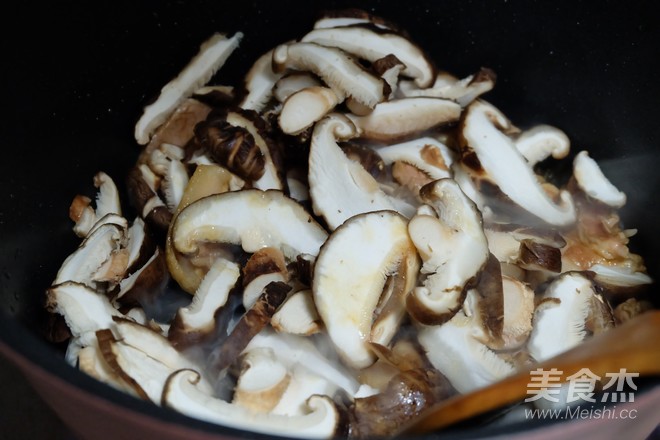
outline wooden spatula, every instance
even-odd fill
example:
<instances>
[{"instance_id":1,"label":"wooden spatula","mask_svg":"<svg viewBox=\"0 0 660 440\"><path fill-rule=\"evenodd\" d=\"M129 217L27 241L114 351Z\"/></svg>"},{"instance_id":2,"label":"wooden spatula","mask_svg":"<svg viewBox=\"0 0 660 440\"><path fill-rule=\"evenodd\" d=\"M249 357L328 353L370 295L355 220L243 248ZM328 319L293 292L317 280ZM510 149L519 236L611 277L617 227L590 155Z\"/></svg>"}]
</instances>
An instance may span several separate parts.
<instances>
[{"instance_id":1,"label":"wooden spatula","mask_svg":"<svg viewBox=\"0 0 660 440\"><path fill-rule=\"evenodd\" d=\"M594 374L604 378L607 373L617 373L623 368L629 373L637 373L641 376L660 375L660 310L655 310L641 315L619 326L590 338L580 345L555 357L491 385L467 394L454 396L431 407L419 417L404 427L397 435L421 434L438 430L467 419L521 401L527 397L527 387L530 382L530 371L538 369L547 370L554 368L561 371L561 380L565 382L567 377L584 368L588 369Z\"/></svg>"}]
</instances>

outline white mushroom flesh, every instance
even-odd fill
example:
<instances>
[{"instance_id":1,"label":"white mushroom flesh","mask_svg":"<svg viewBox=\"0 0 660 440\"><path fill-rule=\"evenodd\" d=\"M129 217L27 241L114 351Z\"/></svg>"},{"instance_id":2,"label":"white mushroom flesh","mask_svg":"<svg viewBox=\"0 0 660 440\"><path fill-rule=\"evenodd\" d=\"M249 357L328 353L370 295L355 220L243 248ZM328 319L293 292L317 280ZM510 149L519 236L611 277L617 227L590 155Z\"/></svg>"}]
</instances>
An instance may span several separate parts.
<instances>
[{"instance_id":1,"label":"white mushroom flesh","mask_svg":"<svg viewBox=\"0 0 660 440\"><path fill-rule=\"evenodd\" d=\"M457 121L461 113L461 107L455 102L441 98L413 97L383 102L375 106L373 112L363 116L348 115L352 122L358 127L361 137L383 141L395 140L422 133L439 125Z\"/></svg>"},{"instance_id":2,"label":"white mushroom flesh","mask_svg":"<svg viewBox=\"0 0 660 440\"><path fill-rule=\"evenodd\" d=\"M578 185L588 196L614 208L620 208L624 206L626 202L626 195L615 187L607 178L603 173L597 162L589 156L588 151L582 151L576 155L573 164L573 175Z\"/></svg>"},{"instance_id":3,"label":"white mushroom flesh","mask_svg":"<svg viewBox=\"0 0 660 440\"><path fill-rule=\"evenodd\" d=\"M245 86L248 92L241 102L240 107L247 110L261 111L267 104L273 95L273 89L278 81L281 77L283 73L277 73L272 70L272 49L260 56L256 61L246 75Z\"/></svg>"},{"instance_id":4,"label":"white mushroom flesh","mask_svg":"<svg viewBox=\"0 0 660 440\"><path fill-rule=\"evenodd\" d=\"M545 125L541 125L525 131L518 136L515 140L515 145L518 150L525 158L531 167L551 156L555 159L562 159L568 155L570 150L570 141L567 135L562 131L554 127Z\"/></svg>"},{"instance_id":5,"label":"white mushroom flesh","mask_svg":"<svg viewBox=\"0 0 660 440\"><path fill-rule=\"evenodd\" d=\"M98 189L95 202L96 210L89 205L91 201L88 197L77 196L72 203L70 210L70 214L76 223L73 229L76 234L81 237L85 237L91 233L93 229L98 228L101 224L114 222L117 223L117 218L121 218L122 211L117 186L110 176L103 172L99 172L94 177L94 186Z\"/></svg>"},{"instance_id":6,"label":"white mushroom flesh","mask_svg":"<svg viewBox=\"0 0 660 440\"><path fill-rule=\"evenodd\" d=\"M83 241L79 248L64 261L53 283L57 284L70 281L86 284L95 288L96 286L93 279L104 264L112 258L115 253L120 252L126 241L126 230L115 224L105 224L94 231Z\"/></svg>"},{"instance_id":7,"label":"white mushroom flesh","mask_svg":"<svg viewBox=\"0 0 660 440\"><path fill-rule=\"evenodd\" d=\"M173 226L173 245L181 253L193 253L198 251L201 243L208 242L227 243L241 245L246 252L254 252L265 247L279 247L289 259L303 253L316 255L328 235L298 203L276 191L245 190L209 196L191 204L179 213Z\"/></svg>"},{"instance_id":8,"label":"white mushroom flesh","mask_svg":"<svg viewBox=\"0 0 660 440\"><path fill-rule=\"evenodd\" d=\"M528 285L514 278L503 276L502 282L503 286L504 311L502 339L504 343L502 348L508 350L516 349L523 345L527 340L532 330L532 319L534 311L534 292Z\"/></svg>"},{"instance_id":9,"label":"white mushroom flesh","mask_svg":"<svg viewBox=\"0 0 660 440\"><path fill-rule=\"evenodd\" d=\"M546 290L543 296L544 301L540 303L535 312L533 328L528 344L529 353L536 361L543 361L578 345L586 336L585 324L589 314L593 298L596 294L591 280L578 273L566 273L554 281Z\"/></svg>"},{"instance_id":10,"label":"white mushroom flesh","mask_svg":"<svg viewBox=\"0 0 660 440\"><path fill-rule=\"evenodd\" d=\"M188 182L189 178L185 165L180 160L170 160L167 172L162 182L162 186L165 198L166 205L171 212L175 211L180 202Z\"/></svg>"},{"instance_id":11,"label":"white mushroom flesh","mask_svg":"<svg viewBox=\"0 0 660 440\"><path fill-rule=\"evenodd\" d=\"M135 137L138 143L143 145L148 143L153 133L180 104L198 88L209 81L210 79L224 63L231 54L238 46L243 34L239 32L230 38L220 34L215 34L201 45L199 53L193 58L182 72L173 80L162 88L159 96L155 102L145 107L144 112L135 126Z\"/></svg>"},{"instance_id":12,"label":"white mushroom flesh","mask_svg":"<svg viewBox=\"0 0 660 440\"><path fill-rule=\"evenodd\" d=\"M483 387L506 377L515 372L514 367L476 339L474 333L480 331L475 318L468 317L460 310L451 320L442 325L436 326L425 326L419 329L419 341L426 351L427 356L434 367L447 377L453 386L461 393L466 393Z\"/></svg>"},{"instance_id":13,"label":"white mushroom flesh","mask_svg":"<svg viewBox=\"0 0 660 440\"><path fill-rule=\"evenodd\" d=\"M347 364L357 368L363 368L374 362L374 356L367 347L372 340L372 326L378 304L388 277L402 277L407 281L417 273L417 264L407 265L407 259L417 260L414 249L407 232L405 218L391 211L380 211L353 217L333 233L320 252L315 264L313 288L315 303L335 348ZM399 299L399 309L387 335L380 343L387 344L403 316L403 300ZM394 293L402 298L408 294L408 281L402 292Z\"/></svg>"},{"instance_id":14,"label":"white mushroom flesh","mask_svg":"<svg viewBox=\"0 0 660 440\"><path fill-rule=\"evenodd\" d=\"M316 29L305 35L300 41L305 42L310 42L330 47L336 47L371 62L392 54L405 64L402 74L414 79L419 87L427 87L433 82L433 67L419 48L407 39L395 33L376 32L367 27L355 26L339 27Z\"/></svg>"},{"instance_id":15,"label":"white mushroom flesh","mask_svg":"<svg viewBox=\"0 0 660 440\"><path fill-rule=\"evenodd\" d=\"M79 369L98 380L126 393L136 396L138 395L133 388L125 383L108 365L103 357L97 344L95 344L83 348L79 351L77 363Z\"/></svg>"},{"instance_id":16,"label":"white mushroom flesh","mask_svg":"<svg viewBox=\"0 0 660 440\"><path fill-rule=\"evenodd\" d=\"M259 333L253 338L245 349L246 352L259 348L265 348L272 349L278 359L286 365L289 370L293 369L299 366L323 378L328 382L341 389L349 396L354 396L360 386L359 381L355 378L350 369L342 364L334 362L335 353L331 349L330 342L324 334L316 335L312 338L283 333L276 333L271 329Z\"/></svg>"},{"instance_id":17,"label":"white mushroom flesh","mask_svg":"<svg viewBox=\"0 0 660 440\"><path fill-rule=\"evenodd\" d=\"M244 355L242 362L242 369L236 385L232 402L257 412L270 412L279 402L289 384L290 378L287 369L283 364L279 363L270 349L256 349L248 352Z\"/></svg>"},{"instance_id":18,"label":"white mushroom flesh","mask_svg":"<svg viewBox=\"0 0 660 440\"><path fill-rule=\"evenodd\" d=\"M286 68L304 71L310 71L318 76L340 96L351 96L363 104L371 108L384 99L385 80L373 75L367 71L340 49L324 47L313 43L298 42L277 47L273 55L273 61Z\"/></svg>"},{"instance_id":19,"label":"white mushroom flesh","mask_svg":"<svg viewBox=\"0 0 660 440\"><path fill-rule=\"evenodd\" d=\"M273 316L271 323L274 329L280 332L302 335L310 335L321 331L322 327L322 323L317 311L312 295L312 291L308 289L296 292L289 297Z\"/></svg>"},{"instance_id":20,"label":"white mushroom flesh","mask_svg":"<svg viewBox=\"0 0 660 440\"><path fill-rule=\"evenodd\" d=\"M188 332L202 332L207 333L212 330L215 320L214 316L217 310L225 305L231 290L239 279L240 273L240 266L230 261L222 259L218 259L206 274L203 279L190 305L178 309L177 314L183 329Z\"/></svg>"},{"instance_id":21,"label":"white mushroom flesh","mask_svg":"<svg viewBox=\"0 0 660 440\"><path fill-rule=\"evenodd\" d=\"M308 73L294 72L283 76L278 80L274 87L273 92L274 96L279 102L284 103L289 96L301 90L311 87L323 86L321 82L316 76Z\"/></svg>"},{"instance_id":22,"label":"white mushroom flesh","mask_svg":"<svg viewBox=\"0 0 660 440\"><path fill-rule=\"evenodd\" d=\"M47 292L47 305L48 309L63 316L72 334L82 346L90 346L94 340L94 331L114 327L113 317L122 317L121 313L113 307L107 297L94 291L87 286L69 281L52 287Z\"/></svg>"},{"instance_id":23,"label":"white mushroom flesh","mask_svg":"<svg viewBox=\"0 0 660 440\"><path fill-rule=\"evenodd\" d=\"M494 121L502 121L506 119L496 108L482 101L477 101L470 105L466 111L462 134L467 144L476 153L483 168L492 178L504 194L524 209L550 224L560 226L569 225L575 221L576 215L572 199L569 193L565 191L560 192L560 204L555 203L545 192L539 183L538 178L517 149L513 141L495 125Z\"/></svg>"},{"instance_id":24,"label":"white mushroom flesh","mask_svg":"<svg viewBox=\"0 0 660 440\"><path fill-rule=\"evenodd\" d=\"M354 125L344 117L330 115L315 125L314 133L312 137L309 159L309 177L310 195L313 202L314 212L324 218L330 228L334 230L348 218L361 213L394 208L393 202L380 188L376 180L359 164L347 157L337 143L337 139L347 139L352 137L357 133Z\"/></svg>"},{"instance_id":25,"label":"white mushroom flesh","mask_svg":"<svg viewBox=\"0 0 660 440\"><path fill-rule=\"evenodd\" d=\"M495 81L493 72L486 69L481 69L483 70L458 81L455 77L448 77L446 73L442 73L437 76L432 86L427 88L421 87L411 81L401 81L400 84L401 95L407 97L423 96L426 97L434 97L455 100L461 107L465 107L481 95L493 89Z\"/></svg>"},{"instance_id":26,"label":"white mushroom flesh","mask_svg":"<svg viewBox=\"0 0 660 440\"><path fill-rule=\"evenodd\" d=\"M285 435L300 438L331 438L334 434L339 423L339 413L334 403L326 396L311 396L307 403L309 410L307 414L299 416L292 416L255 412L240 406L234 405L213 397L210 390L204 390L199 387L200 375L193 370L181 370L174 373L168 378L163 395L163 401L164 405L189 416L239 429L246 429L271 435Z\"/></svg>"},{"instance_id":27,"label":"white mushroom flesh","mask_svg":"<svg viewBox=\"0 0 660 440\"><path fill-rule=\"evenodd\" d=\"M488 259L489 253L487 240L483 230L482 219L473 202L469 200L454 181L449 179L442 179L423 187L425 201L434 208L436 216L418 214L409 221L408 228L410 237L423 261L421 273L427 275L422 286L416 287L408 301L409 312L422 322L430 323L448 319L461 305L469 283L473 283Z\"/></svg>"},{"instance_id":28,"label":"white mushroom flesh","mask_svg":"<svg viewBox=\"0 0 660 440\"><path fill-rule=\"evenodd\" d=\"M287 134L297 134L309 127L333 110L340 100L336 93L330 88L319 86L313 86L298 91L290 95L284 103L279 116L279 124L283 132Z\"/></svg>"},{"instance_id":29,"label":"white mushroom flesh","mask_svg":"<svg viewBox=\"0 0 660 440\"><path fill-rule=\"evenodd\" d=\"M377 147L376 151L386 164L390 165L395 162L401 161L414 166L426 174L431 180L452 177L451 167L455 159L455 155L445 144L431 137L422 137L422 138L391 145Z\"/></svg>"},{"instance_id":30,"label":"white mushroom flesh","mask_svg":"<svg viewBox=\"0 0 660 440\"><path fill-rule=\"evenodd\" d=\"M121 188L103 171L95 175L96 200L78 193L68 209L81 245L64 261L46 295L48 312L61 316L70 333L64 360L95 378L128 393L206 421L269 435L308 438L328 438L359 432L358 399L383 399L397 386L389 381L415 367L422 376L446 378L459 393L475 390L580 344L583 340L652 306L636 296L652 283L641 258L627 247L636 230L621 228L619 212L627 200L585 150L576 155L568 183L550 181L538 163L568 158L571 143L565 132L546 124L520 130L497 108L478 98L495 87L496 74L486 67L463 79L434 67L424 51L394 25L363 11L345 10L320 18L309 33L263 52L247 70L243 84L216 86L208 82L237 46L243 34L212 36L184 69L143 112L133 132L143 151L129 175L129 194L135 196L136 219L128 220L119 198ZM228 169L240 152L256 159L259 171L241 178ZM230 128L212 145L201 140L200 131ZM419 400L399 396L398 405L412 418ZM380 421L391 414L367 414ZM259 260L273 251L271 261Z\"/></svg>"}]
</instances>

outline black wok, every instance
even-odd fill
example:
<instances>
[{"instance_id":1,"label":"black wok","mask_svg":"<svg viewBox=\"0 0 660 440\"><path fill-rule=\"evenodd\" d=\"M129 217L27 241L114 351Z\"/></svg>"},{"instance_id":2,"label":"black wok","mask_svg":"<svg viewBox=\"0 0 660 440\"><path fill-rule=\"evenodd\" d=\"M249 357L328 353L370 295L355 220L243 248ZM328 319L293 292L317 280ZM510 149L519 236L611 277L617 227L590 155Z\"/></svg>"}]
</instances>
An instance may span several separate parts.
<instances>
[{"instance_id":1,"label":"black wok","mask_svg":"<svg viewBox=\"0 0 660 440\"><path fill-rule=\"evenodd\" d=\"M660 278L660 212L656 199L660 184L660 141L656 112L660 97L660 37L651 2L567 2L497 1L354 2L252 1L235 2L213 1L91 2L56 2L8 6L2 31L2 113L0 137L3 147L0 181L0 352L23 372L38 392L81 438L180 438L261 437L199 422L128 397L93 380L65 364L60 349L44 339L43 294L64 258L78 246L67 211L74 194L93 195L92 176L101 169L121 183L140 152L131 132L141 110L196 52L198 45L214 31L243 31L246 39L217 77L218 82L236 84L258 54L307 30L321 9L360 7L401 24L443 69L463 77L483 66L492 68L499 77L494 90L485 96L521 127L544 122L561 128L570 136L574 151L587 149L614 183L629 196L621 217L626 227L640 229L630 247L645 257L651 277ZM575 435L574 423L533 423L529 421L502 428L463 428L452 435L467 438L513 433ZM639 390L642 396L657 394L657 388L651 383ZM630 420L613 424L625 432Z\"/></svg>"}]
</instances>

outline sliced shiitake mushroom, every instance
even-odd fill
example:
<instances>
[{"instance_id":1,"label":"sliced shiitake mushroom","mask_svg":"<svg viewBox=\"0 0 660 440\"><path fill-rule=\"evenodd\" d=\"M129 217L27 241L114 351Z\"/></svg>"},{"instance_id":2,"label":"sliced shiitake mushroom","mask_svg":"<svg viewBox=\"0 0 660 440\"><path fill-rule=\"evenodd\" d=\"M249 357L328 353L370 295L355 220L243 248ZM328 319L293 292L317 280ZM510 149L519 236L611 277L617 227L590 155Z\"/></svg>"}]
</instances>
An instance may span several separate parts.
<instances>
[{"instance_id":1,"label":"sliced shiitake mushroom","mask_svg":"<svg viewBox=\"0 0 660 440\"><path fill-rule=\"evenodd\" d=\"M615 187L605 176L595 160L589 156L588 151L582 151L576 155L573 164L573 176L579 188L589 197L614 208L622 208L626 202L626 195Z\"/></svg>"},{"instance_id":2,"label":"sliced shiitake mushroom","mask_svg":"<svg viewBox=\"0 0 660 440\"><path fill-rule=\"evenodd\" d=\"M479 314L473 313L468 316L461 310L454 315L450 320L441 325L425 326L419 328L419 340L433 366L445 376L459 393L466 393L482 387L501 379L515 372L514 366L499 356L485 345L473 336L481 334L483 326L479 319Z\"/></svg>"},{"instance_id":3,"label":"sliced shiitake mushroom","mask_svg":"<svg viewBox=\"0 0 660 440\"><path fill-rule=\"evenodd\" d=\"M428 87L432 83L434 70L432 65L422 50L405 37L392 32L377 31L372 27L357 25L350 26L314 29L302 37L301 41L315 43L325 46L338 48L370 62L374 62L388 55L393 55L403 63L404 67L402 74L413 79L420 88Z\"/></svg>"},{"instance_id":4,"label":"sliced shiitake mushroom","mask_svg":"<svg viewBox=\"0 0 660 440\"><path fill-rule=\"evenodd\" d=\"M111 177L103 172L99 172L94 177L94 185L98 190L95 202L95 209L91 205L91 199L82 195L77 195L72 202L69 211L69 216L75 223L73 230L79 237L86 237L92 229L97 227L104 223L108 223L112 222L117 223L117 219L121 217L122 211L117 186Z\"/></svg>"},{"instance_id":5,"label":"sliced shiitake mushroom","mask_svg":"<svg viewBox=\"0 0 660 440\"><path fill-rule=\"evenodd\" d=\"M183 100L191 95L201 85L206 84L236 48L242 38L243 33L238 33L229 38L221 34L215 34L202 44L199 52L176 78L163 87L157 100L145 108L143 113L135 128L135 137L138 143L143 145L148 143L153 133L179 105Z\"/></svg>"},{"instance_id":6,"label":"sliced shiitake mushroom","mask_svg":"<svg viewBox=\"0 0 660 440\"><path fill-rule=\"evenodd\" d=\"M122 315L110 302L106 296L95 291L86 285L70 281L51 286L47 291L46 308L50 311L63 316L73 336L79 339L83 346L93 345L94 333L98 330L114 327L113 317Z\"/></svg>"},{"instance_id":7,"label":"sliced shiitake mushroom","mask_svg":"<svg viewBox=\"0 0 660 440\"><path fill-rule=\"evenodd\" d=\"M414 97L410 98L404 98L383 102L375 106L372 112L367 115L361 116L347 115L358 128L360 137L387 142L393 142L411 136L418 135L430 129L443 124L447 124L458 121L461 114L461 107L455 102L441 98Z\"/></svg>"},{"instance_id":8,"label":"sliced shiitake mushroom","mask_svg":"<svg viewBox=\"0 0 660 440\"><path fill-rule=\"evenodd\" d=\"M481 68L478 72L460 80L446 72L440 72L436 77L432 86L425 88L411 81L401 80L399 89L401 90L400 94L406 97L423 96L455 100L461 107L465 107L475 100L481 95L493 89L496 80L496 76L495 72L487 68Z\"/></svg>"},{"instance_id":9,"label":"sliced shiitake mushroom","mask_svg":"<svg viewBox=\"0 0 660 440\"><path fill-rule=\"evenodd\" d=\"M561 130L544 124L521 131L494 106L477 98L494 87L495 73L485 68L463 79L435 69L424 52L397 26L362 11L345 9L320 18L308 34L265 51L251 66L241 87L208 85L208 81L237 46L243 34L212 36L178 77L165 86L135 125L135 137L144 148L126 183L139 217L131 224L121 214L117 188L106 173L96 174L97 197L76 196L69 208L75 231L85 241L63 264L46 296L51 316L60 315L71 331L65 360L110 385L192 416L237 428L305 438L386 435L418 415L428 405L457 392L468 392L509 375L519 366L550 357L645 310L650 304L629 298L651 282L642 259L626 247L634 230L622 230L617 211L626 201L586 151L576 154L571 181L559 187L539 175L541 161L565 158L570 151L570 140ZM155 322L154 310L144 306L169 283L168 274L190 295L169 322ZM196 363L183 354L195 353ZM613 315L611 305L621 302Z\"/></svg>"},{"instance_id":10,"label":"sliced shiitake mushroom","mask_svg":"<svg viewBox=\"0 0 660 440\"><path fill-rule=\"evenodd\" d=\"M273 316L270 324L279 332L308 336L320 332L323 328L323 324L315 305L312 292L310 289L298 291L290 295L281 307Z\"/></svg>"},{"instance_id":11,"label":"sliced shiitake mushroom","mask_svg":"<svg viewBox=\"0 0 660 440\"><path fill-rule=\"evenodd\" d=\"M206 274L195 294L190 305L178 309L168 332L168 337L176 347L184 347L199 343L214 335L216 320L216 314L219 309L227 305L229 295L240 277L240 267L235 263L222 259L218 259Z\"/></svg>"},{"instance_id":12,"label":"sliced shiitake mushroom","mask_svg":"<svg viewBox=\"0 0 660 440\"><path fill-rule=\"evenodd\" d=\"M378 211L354 216L334 231L322 248L315 263L312 287L318 312L336 349L345 363L357 368L369 366L376 359L368 346L369 341L386 345L394 335L405 314L405 297L414 286L419 265L417 254L407 232L407 221L399 214L392 211Z\"/></svg>"},{"instance_id":13,"label":"sliced shiitake mushroom","mask_svg":"<svg viewBox=\"0 0 660 440\"><path fill-rule=\"evenodd\" d=\"M465 110L462 119L460 140L464 153L473 152L478 160L479 166L497 188L513 203L542 220L552 225L559 226L571 225L576 219L576 213L571 195L566 190L558 193L559 203L549 196L541 185L537 176L522 155L517 149L514 142L505 132L511 125L509 120L495 107L483 101L475 101Z\"/></svg>"},{"instance_id":14,"label":"sliced shiitake mushroom","mask_svg":"<svg viewBox=\"0 0 660 440\"><path fill-rule=\"evenodd\" d=\"M272 62L273 50L269 50L257 59L247 73L244 80L244 87L247 92L239 104L242 109L259 111L263 110L273 96L273 92L277 82L282 76L284 72L274 72L272 68Z\"/></svg>"},{"instance_id":15,"label":"sliced shiitake mushroom","mask_svg":"<svg viewBox=\"0 0 660 440\"><path fill-rule=\"evenodd\" d=\"M112 223L105 223L90 233L80 245L77 250L65 259L52 284L58 284L66 282L75 282L85 284L94 289L98 288L105 290L108 286L103 287L102 283L107 281L114 285L124 276L128 262L128 252L126 248L126 229L122 226Z\"/></svg>"},{"instance_id":16,"label":"sliced shiitake mushroom","mask_svg":"<svg viewBox=\"0 0 660 440\"><path fill-rule=\"evenodd\" d=\"M243 289L243 304L246 309L250 308L258 298L265 287L273 281L287 283L289 280L289 274L284 254L278 249L274 247L263 247L252 254L243 267L243 275L242 279Z\"/></svg>"},{"instance_id":17,"label":"sliced shiitake mushroom","mask_svg":"<svg viewBox=\"0 0 660 440\"><path fill-rule=\"evenodd\" d=\"M531 356L537 361L543 361L576 346L586 338L590 332L587 328L587 323L590 318L603 322L613 323L611 312L601 306L602 301L599 295L595 290L592 280L582 272L567 272L562 274L547 287L535 311L533 327L527 347ZM595 332L604 330L596 328Z\"/></svg>"},{"instance_id":18,"label":"sliced shiitake mushroom","mask_svg":"<svg viewBox=\"0 0 660 440\"><path fill-rule=\"evenodd\" d=\"M284 133L292 135L299 134L319 120L334 109L341 101L340 97L330 88L321 86L311 86L298 91L290 95L284 102L278 119L280 127Z\"/></svg>"},{"instance_id":19,"label":"sliced shiitake mushroom","mask_svg":"<svg viewBox=\"0 0 660 440\"><path fill-rule=\"evenodd\" d=\"M481 215L472 201L468 199L455 182L449 179L440 179L423 187L420 193L423 200L433 207L434 215L418 214L410 220L408 227L409 234L423 261L421 273L426 275L423 285L415 288L407 300L407 308L410 315L419 322L429 325L440 324L450 319L461 307L468 289L476 283L478 275L486 264L490 255L486 237L484 233Z\"/></svg>"},{"instance_id":20,"label":"sliced shiitake mushroom","mask_svg":"<svg viewBox=\"0 0 660 440\"><path fill-rule=\"evenodd\" d=\"M177 261L219 251L221 255L226 255L226 250L221 246L239 246L246 252L253 253L264 247L272 247L279 248L288 260L293 260L300 254L316 255L327 236L325 230L294 200L275 190L263 191L254 189L212 195L201 199L189 205L180 212L173 223L169 237L172 252L180 256L175 259L168 259L168 266L180 265ZM208 267L192 266L190 270L172 270L172 276L186 291L194 292Z\"/></svg>"},{"instance_id":21,"label":"sliced shiitake mushroom","mask_svg":"<svg viewBox=\"0 0 660 440\"><path fill-rule=\"evenodd\" d=\"M342 98L350 95L359 102L371 108L385 99L389 92L386 82L381 78L371 74L356 61L340 49L322 46L314 43L302 42L279 45L273 52L273 62L277 70L289 69L303 71L309 71L318 76Z\"/></svg>"},{"instance_id":22,"label":"sliced shiitake mushroom","mask_svg":"<svg viewBox=\"0 0 660 440\"><path fill-rule=\"evenodd\" d=\"M308 179L314 212L325 220L330 229L334 230L347 219L355 215L367 212L394 208L393 200L380 189L377 181L358 163L348 158L338 144L338 140L346 140L356 135L357 131L354 125L344 116L332 114L316 124L312 138L309 156L309 170Z\"/></svg>"},{"instance_id":23,"label":"sliced shiitake mushroom","mask_svg":"<svg viewBox=\"0 0 660 440\"><path fill-rule=\"evenodd\" d=\"M208 386L204 387L200 381L201 377L196 371L183 369L174 373L167 379L163 393L162 402L163 406L173 409L189 416L239 429L246 429L271 435L276 434L295 436L301 438L331 438L338 432L342 432L340 413L335 403L326 396L312 396L307 403L308 411L305 415L293 416L260 413L213 397L213 392Z\"/></svg>"}]
</instances>

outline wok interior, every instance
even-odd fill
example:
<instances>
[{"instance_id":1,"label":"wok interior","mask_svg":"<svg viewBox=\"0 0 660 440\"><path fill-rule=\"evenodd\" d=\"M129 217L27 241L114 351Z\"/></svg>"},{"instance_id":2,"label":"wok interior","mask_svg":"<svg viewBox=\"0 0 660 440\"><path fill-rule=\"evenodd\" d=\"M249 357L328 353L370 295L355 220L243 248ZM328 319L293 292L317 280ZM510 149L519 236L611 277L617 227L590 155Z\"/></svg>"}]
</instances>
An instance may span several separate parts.
<instances>
[{"instance_id":1,"label":"wok interior","mask_svg":"<svg viewBox=\"0 0 660 440\"><path fill-rule=\"evenodd\" d=\"M35 12L27 6L16 14L27 24L11 39L6 66L11 66L3 95L9 98L5 120L0 222L4 231L0 254L0 311L12 318L3 324L3 341L36 362L53 366L55 374L88 383L56 357L56 350L44 341L43 293L65 257L78 245L67 211L74 194L82 193L93 197L92 177L99 169L107 172L123 187L125 175L139 153L131 132L143 106L178 72L205 38L215 31L244 31L245 41L216 77L218 83L236 84L255 58L275 44L302 35L321 10L360 6L343 0L311 5L300 0L261 3L191 2L124 2L80 8L70 5L50 4ZM477 5L458 1L406 3L374 2L373 13L395 21L445 70L463 77L482 66L492 68L499 76L494 90L485 96L522 128L543 122L561 128L570 136L573 151L588 150L616 186L628 195L628 203L621 212L625 228L638 228L630 248L644 257L651 277L660 277L660 236L655 229L660 217L655 199L659 184L660 155L654 107L660 95L654 76L659 69L649 15L636 5L589 6L579 3ZM554 169L559 176L568 170Z\"/></svg>"}]
</instances>

